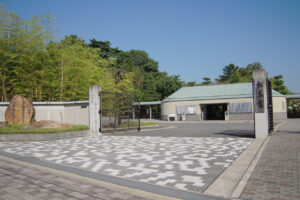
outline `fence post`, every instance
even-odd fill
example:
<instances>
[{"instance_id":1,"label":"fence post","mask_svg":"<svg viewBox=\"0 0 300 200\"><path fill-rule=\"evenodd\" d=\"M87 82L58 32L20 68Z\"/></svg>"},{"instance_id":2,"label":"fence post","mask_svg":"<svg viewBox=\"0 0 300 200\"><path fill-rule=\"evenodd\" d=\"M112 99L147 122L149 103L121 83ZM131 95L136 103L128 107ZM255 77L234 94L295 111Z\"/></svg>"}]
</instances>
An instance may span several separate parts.
<instances>
[{"instance_id":1,"label":"fence post","mask_svg":"<svg viewBox=\"0 0 300 200\"><path fill-rule=\"evenodd\" d=\"M100 96L101 87L97 85L91 85L89 88L89 124L90 136L94 136L101 135L100 131L99 133L100 125L100 113L99 115L100 107Z\"/></svg>"}]
</instances>

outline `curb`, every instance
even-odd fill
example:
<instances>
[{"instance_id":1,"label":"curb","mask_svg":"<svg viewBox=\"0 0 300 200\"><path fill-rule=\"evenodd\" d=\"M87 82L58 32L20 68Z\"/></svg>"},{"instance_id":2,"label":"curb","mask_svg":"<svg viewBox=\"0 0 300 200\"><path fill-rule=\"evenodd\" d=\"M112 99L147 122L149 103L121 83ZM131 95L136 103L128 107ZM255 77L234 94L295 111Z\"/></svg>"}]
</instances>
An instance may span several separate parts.
<instances>
[{"instance_id":1,"label":"curb","mask_svg":"<svg viewBox=\"0 0 300 200\"><path fill-rule=\"evenodd\" d=\"M29 141L44 141L57 140L71 138L80 137L84 137L89 135L89 130L84 130L80 131L63 132L57 133L48 133L38 134L40 133L34 134L0 134L0 142L10 142Z\"/></svg>"},{"instance_id":2,"label":"curb","mask_svg":"<svg viewBox=\"0 0 300 200\"><path fill-rule=\"evenodd\" d=\"M243 151L241 155L226 169L204 192L204 194L210 195L214 195L222 197L230 198L237 189L236 189L239 185L244 176L247 172L249 168L249 167L257 155L258 153L265 141L265 139L255 139L249 146L245 151Z\"/></svg>"},{"instance_id":3,"label":"curb","mask_svg":"<svg viewBox=\"0 0 300 200\"><path fill-rule=\"evenodd\" d=\"M234 198L239 198L245 187L247 183L247 182L256 166L262 154L270 139L270 136L268 136L259 150L249 167L247 171L244 175L240 182L239 183L236 187L231 196Z\"/></svg>"}]
</instances>

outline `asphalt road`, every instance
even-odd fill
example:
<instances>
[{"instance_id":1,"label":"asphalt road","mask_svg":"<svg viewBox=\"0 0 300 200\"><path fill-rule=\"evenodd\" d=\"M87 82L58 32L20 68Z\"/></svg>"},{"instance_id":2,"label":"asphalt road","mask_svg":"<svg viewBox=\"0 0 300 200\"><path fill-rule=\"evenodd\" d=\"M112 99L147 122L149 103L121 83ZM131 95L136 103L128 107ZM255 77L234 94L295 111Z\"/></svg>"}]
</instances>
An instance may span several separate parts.
<instances>
[{"instance_id":1,"label":"asphalt road","mask_svg":"<svg viewBox=\"0 0 300 200\"><path fill-rule=\"evenodd\" d=\"M174 137L247 137L254 138L254 127L253 123L245 122L239 122L235 123L231 122L227 123L221 122L201 122L197 123L193 122L185 122L181 123L173 122L157 122L158 126L152 127L142 127L140 132L133 130L126 130L126 129L112 133L103 133L107 135L126 136L151 136Z\"/></svg>"}]
</instances>

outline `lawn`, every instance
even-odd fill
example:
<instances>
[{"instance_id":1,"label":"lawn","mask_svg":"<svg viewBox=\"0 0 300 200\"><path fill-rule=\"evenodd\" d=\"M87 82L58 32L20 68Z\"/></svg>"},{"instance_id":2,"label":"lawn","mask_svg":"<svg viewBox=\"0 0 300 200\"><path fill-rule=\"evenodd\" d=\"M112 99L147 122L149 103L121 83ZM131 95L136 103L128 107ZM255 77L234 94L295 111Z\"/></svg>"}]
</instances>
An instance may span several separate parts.
<instances>
[{"instance_id":1,"label":"lawn","mask_svg":"<svg viewBox=\"0 0 300 200\"><path fill-rule=\"evenodd\" d=\"M51 133L66 132L73 131L88 130L88 126L84 125L71 125L74 127L70 128L57 128L45 129L47 128L39 129L27 130L23 130L21 129L27 125L8 125L8 127L0 128L0 134L19 134L17 133L24 134L31 133L35 134L40 133Z\"/></svg>"},{"instance_id":2,"label":"lawn","mask_svg":"<svg viewBox=\"0 0 300 200\"><path fill-rule=\"evenodd\" d=\"M140 126L153 126L157 124L154 122L141 122ZM128 123L126 122L121 123L119 126L118 124L116 128L126 128L128 127ZM138 126L138 122L132 121L129 122L129 127L136 127ZM105 125L107 126L103 126L103 128L114 128L114 125L110 126L111 125Z\"/></svg>"}]
</instances>

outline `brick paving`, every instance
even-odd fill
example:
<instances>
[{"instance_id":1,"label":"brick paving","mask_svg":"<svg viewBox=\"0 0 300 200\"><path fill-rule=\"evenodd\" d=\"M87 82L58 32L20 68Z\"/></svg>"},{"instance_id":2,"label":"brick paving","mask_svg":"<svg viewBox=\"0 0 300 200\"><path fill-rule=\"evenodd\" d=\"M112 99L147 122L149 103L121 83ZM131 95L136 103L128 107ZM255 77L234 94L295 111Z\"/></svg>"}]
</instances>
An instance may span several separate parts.
<instances>
[{"instance_id":1,"label":"brick paving","mask_svg":"<svg viewBox=\"0 0 300 200\"><path fill-rule=\"evenodd\" d=\"M109 200L118 200L122 199L131 200L147 200L147 198L124 192L114 190L98 185L85 182L48 172L49 171L34 168L30 168L16 163L9 162L0 158L0 200L20 200L24 199L31 200L37 199L58 200L66 199L71 200L75 199L86 200L98 199Z\"/></svg>"},{"instance_id":2,"label":"brick paving","mask_svg":"<svg viewBox=\"0 0 300 200\"><path fill-rule=\"evenodd\" d=\"M280 128L278 132L272 134L270 139L257 165L247 183L241 195L241 199L276 200L300 200L300 124L299 126L300 120L289 120Z\"/></svg>"},{"instance_id":3,"label":"brick paving","mask_svg":"<svg viewBox=\"0 0 300 200\"><path fill-rule=\"evenodd\" d=\"M164 186L189 191L203 192L248 146L254 140L250 138L211 138L203 137L199 138L189 137L138 137L132 136L128 137L118 136L105 136L101 137L68 139L55 141L33 142L6 142L0 143L0 150L13 154L21 155L27 157L35 157L47 162L68 166L106 175L135 180L160 186Z\"/></svg>"}]
</instances>

